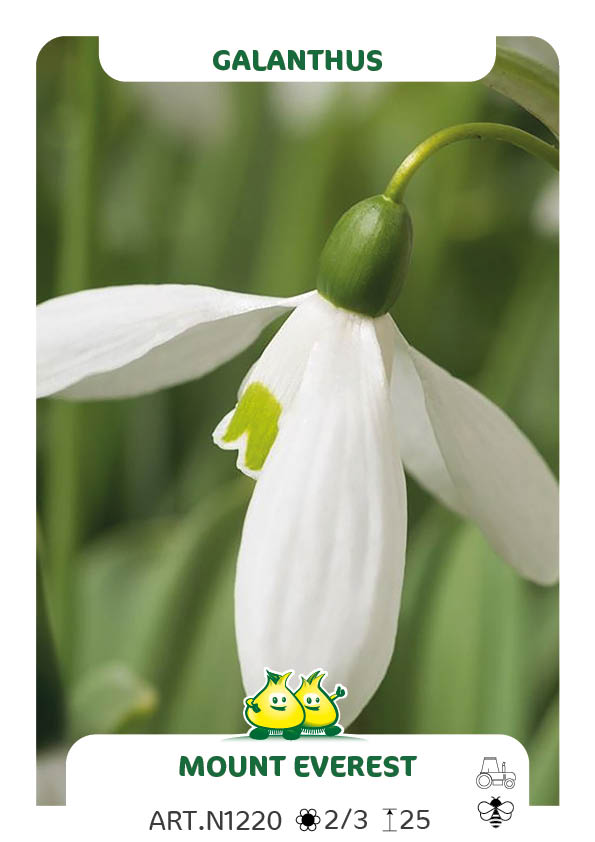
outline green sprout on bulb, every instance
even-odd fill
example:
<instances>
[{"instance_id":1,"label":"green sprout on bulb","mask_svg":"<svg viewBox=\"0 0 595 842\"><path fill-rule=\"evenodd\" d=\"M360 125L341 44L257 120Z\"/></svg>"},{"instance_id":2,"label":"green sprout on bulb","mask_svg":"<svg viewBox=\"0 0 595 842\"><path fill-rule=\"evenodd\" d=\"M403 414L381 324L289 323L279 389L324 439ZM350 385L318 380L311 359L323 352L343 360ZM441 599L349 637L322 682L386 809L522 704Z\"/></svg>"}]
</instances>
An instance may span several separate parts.
<instances>
[{"instance_id":1,"label":"green sprout on bulb","mask_svg":"<svg viewBox=\"0 0 595 842\"><path fill-rule=\"evenodd\" d=\"M340 217L322 252L315 291L289 298L250 295L194 285L138 285L87 290L47 301L38 306L38 395L83 400L120 398L148 393L204 375L246 349L277 316L292 311L241 384L237 403L217 426L212 436L219 447L237 451L237 468L257 481L245 518L236 574L235 621L242 676L247 691L260 683L263 665L285 663L303 675L317 662L350 689L342 708L342 723L348 726L370 700L385 674L394 649L405 562L407 526L405 470L450 509L475 522L495 551L524 577L542 585L554 584L558 576L558 484L544 460L516 425L493 403L407 343L389 312L403 287L412 251L412 221L402 198L412 176L431 155L450 143L468 139L494 139L517 146L557 167L558 149L514 127L475 122L445 129L420 144L399 166L383 194L360 201Z\"/></svg>"}]
</instances>

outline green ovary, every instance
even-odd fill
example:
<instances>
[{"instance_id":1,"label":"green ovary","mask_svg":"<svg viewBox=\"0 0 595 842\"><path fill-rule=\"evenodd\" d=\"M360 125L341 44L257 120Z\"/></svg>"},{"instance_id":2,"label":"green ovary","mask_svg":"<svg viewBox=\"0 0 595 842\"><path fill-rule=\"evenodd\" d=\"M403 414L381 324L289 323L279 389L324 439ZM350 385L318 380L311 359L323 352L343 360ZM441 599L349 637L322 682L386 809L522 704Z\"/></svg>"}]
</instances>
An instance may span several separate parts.
<instances>
[{"instance_id":1,"label":"green ovary","mask_svg":"<svg viewBox=\"0 0 595 842\"><path fill-rule=\"evenodd\" d=\"M247 438L245 454L245 464L248 469L255 471L261 470L278 433L278 423L282 409L281 405L274 396L262 383L255 382L250 384L242 396L239 402L226 432L223 437L224 442L230 443L235 441L245 434Z\"/></svg>"}]
</instances>

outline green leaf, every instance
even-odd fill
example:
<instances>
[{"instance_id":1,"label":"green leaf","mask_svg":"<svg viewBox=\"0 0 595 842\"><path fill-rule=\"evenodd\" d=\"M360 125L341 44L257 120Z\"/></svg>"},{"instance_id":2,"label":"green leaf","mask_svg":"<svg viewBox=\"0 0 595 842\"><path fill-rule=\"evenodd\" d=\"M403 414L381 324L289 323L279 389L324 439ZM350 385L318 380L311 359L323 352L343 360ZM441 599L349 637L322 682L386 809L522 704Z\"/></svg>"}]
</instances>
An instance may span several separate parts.
<instances>
[{"instance_id":1,"label":"green leaf","mask_svg":"<svg viewBox=\"0 0 595 842\"><path fill-rule=\"evenodd\" d=\"M559 137L559 77L557 72L515 49L497 43L496 60L494 66L488 75L482 80L485 85L511 99L527 110L543 123L555 136Z\"/></svg>"},{"instance_id":2,"label":"green leaf","mask_svg":"<svg viewBox=\"0 0 595 842\"><path fill-rule=\"evenodd\" d=\"M224 553L219 556L217 574L199 611L195 612L192 624L188 623L186 630L188 639L184 657L168 688L167 697L156 722L156 730L171 733L233 733L245 729L242 714L244 692L240 674L234 624L234 604L233 600L237 543L233 542Z\"/></svg>"},{"instance_id":3,"label":"green leaf","mask_svg":"<svg viewBox=\"0 0 595 842\"><path fill-rule=\"evenodd\" d=\"M399 619L397 641L390 667L380 687L350 730L359 733L414 733L418 723L418 713L417 682L420 677L419 650L421 633L426 623L430 622L433 603L429 596L433 591L443 564L444 548L448 546L451 534L460 522L455 516L441 506L431 506L411 530L408 540L406 572Z\"/></svg>"},{"instance_id":4,"label":"green leaf","mask_svg":"<svg viewBox=\"0 0 595 842\"><path fill-rule=\"evenodd\" d=\"M443 733L471 732L480 733L507 733L526 744L536 725L537 708L550 693L557 669L557 624L550 622L555 589L543 589L524 581L490 549L479 530L469 523L462 523L442 553L441 568L437 570L434 586L428 598L426 621L419 630L416 648L416 673L414 677L417 719L412 730ZM539 674L533 667L539 660Z\"/></svg>"},{"instance_id":5,"label":"green leaf","mask_svg":"<svg viewBox=\"0 0 595 842\"><path fill-rule=\"evenodd\" d=\"M253 485L248 479L239 477L213 490L185 516L159 519L130 525L114 530L86 549L77 566L77 636L75 650L75 669L79 681L106 663L115 660L150 682L159 692L161 708L168 709L182 672L189 669L196 680L196 663L186 655L194 643L194 631L204 618L211 616L211 606L222 575L232 577L243 511ZM204 638L204 644L225 647L236 664L233 624L230 618L231 634L216 628ZM219 613L233 616L233 588L231 578ZM200 694L208 691L199 684L194 705L200 704ZM152 720L145 730L155 730ZM173 722L170 731L178 730Z\"/></svg>"},{"instance_id":6,"label":"green leaf","mask_svg":"<svg viewBox=\"0 0 595 842\"><path fill-rule=\"evenodd\" d=\"M155 689L122 662L110 662L86 673L74 686L70 699L70 712L71 732L74 739L88 734L101 733L111 733L130 729L132 722L136 723L152 714L157 706L158 696Z\"/></svg>"},{"instance_id":7,"label":"green leaf","mask_svg":"<svg viewBox=\"0 0 595 842\"><path fill-rule=\"evenodd\" d=\"M551 702L529 747L530 763L530 805L559 805L559 706L558 693Z\"/></svg>"},{"instance_id":8,"label":"green leaf","mask_svg":"<svg viewBox=\"0 0 595 842\"><path fill-rule=\"evenodd\" d=\"M491 632L485 621L488 591L492 591L490 600L500 603L504 614L508 594L501 599L494 578L508 573L498 559L489 559L489 568L485 558L490 552L476 529L467 524L461 524L450 543L444 547L441 565L434 588L429 595L429 620L419 632L417 651L418 679L415 679L418 717L414 730L420 731L424 726L429 732L454 733L468 731L479 732L483 701L495 690L494 667L503 645L502 629L510 629L510 619L515 613L510 611L508 624L491 624ZM489 731L508 730L492 726Z\"/></svg>"},{"instance_id":9,"label":"green leaf","mask_svg":"<svg viewBox=\"0 0 595 842\"><path fill-rule=\"evenodd\" d=\"M77 563L78 574L75 591L77 607L77 633L74 649L74 673L76 679L105 662L114 659L128 663L132 668L155 680L156 673L145 669L143 653L148 649L156 621L151 607L168 586L171 564L164 563L168 542L178 522L175 518L156 518L149 521L130 524L107 531L100 538L85 548Z\"/></svg>"}]
</instances>

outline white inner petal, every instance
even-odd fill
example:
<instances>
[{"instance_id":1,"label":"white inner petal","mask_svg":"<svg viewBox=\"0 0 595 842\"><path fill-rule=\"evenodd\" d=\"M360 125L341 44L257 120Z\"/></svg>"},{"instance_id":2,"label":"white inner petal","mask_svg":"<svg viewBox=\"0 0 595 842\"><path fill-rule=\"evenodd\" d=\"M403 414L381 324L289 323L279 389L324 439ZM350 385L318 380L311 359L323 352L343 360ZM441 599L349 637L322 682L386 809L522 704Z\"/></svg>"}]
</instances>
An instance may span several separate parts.
<instances>
[{"instance_id":1,"label":"white inner petal","mask_svg":"<svg viewBox=\"0 0 595 842\"><path fill-rule=\"evenodd\" d=\"M254 402L250 411L255 417L246 419L247 429L238 436L230 439L228 433L233 419L242 399L254 384L264 388L271 398L268 402L269 408L272 400L278 404L278 428L283 424L286 411L290 406L301 384L308 361L316 340L330 329L338 315L339 310L315 293L295 310L281 327L242 382L238 395L238 402L232 411L226 414L213 433L214 442L224 449L238 449L237 465L240 470L255 479L261 471L247 457L248 437L269 436L269 431L263 420L263 415L267 412L266 395L262 392L260 402ZM276 416L271 418L271 424L277 424Z\"/></svg>"}]
</instances>

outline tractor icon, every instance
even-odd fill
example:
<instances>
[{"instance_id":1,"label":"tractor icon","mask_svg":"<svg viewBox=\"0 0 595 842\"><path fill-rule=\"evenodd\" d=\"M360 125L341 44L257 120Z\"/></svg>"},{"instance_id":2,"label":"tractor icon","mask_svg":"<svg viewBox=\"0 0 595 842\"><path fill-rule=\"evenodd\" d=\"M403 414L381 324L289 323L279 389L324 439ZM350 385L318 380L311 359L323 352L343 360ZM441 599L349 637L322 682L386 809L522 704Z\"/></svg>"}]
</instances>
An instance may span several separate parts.
<instances>
[{"instance_id":1,"label":"tractor icon","mask_svg":"<svg viewBox=\"0 0 595 842\"><path fill-rule=\"evenodd\" d=\"M506 770L506 763L502 761L502 766L500 768L496 757L484 757L481 770L476 779L477 786L482 789L486 789L492 785L497 786L503 786L508 789L512 789L515 785L516 781L516 774Z\"/></svg>"}]
</instances>

